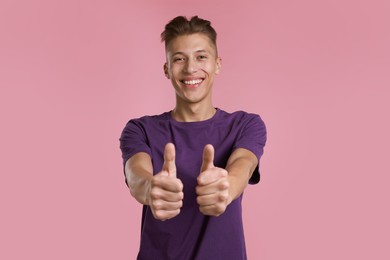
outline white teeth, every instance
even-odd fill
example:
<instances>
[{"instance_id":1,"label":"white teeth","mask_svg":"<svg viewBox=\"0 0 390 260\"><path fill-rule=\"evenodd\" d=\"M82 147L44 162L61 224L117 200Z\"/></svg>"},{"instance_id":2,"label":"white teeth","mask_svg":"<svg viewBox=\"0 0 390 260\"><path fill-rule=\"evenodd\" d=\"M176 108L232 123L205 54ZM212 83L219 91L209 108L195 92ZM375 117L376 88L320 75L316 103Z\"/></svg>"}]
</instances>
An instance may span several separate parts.
<instances>
[{"instance_id":1,"label":"white teeth","mask_svg":"<svg viewBox=\"0 0 390 260\"><path fill-rule=\"evenodd\" d=\"M198 84L202 82L202 79L198 79L199 80L182 81L187 85L193 85Z\"/></svg>"}]
</instances>

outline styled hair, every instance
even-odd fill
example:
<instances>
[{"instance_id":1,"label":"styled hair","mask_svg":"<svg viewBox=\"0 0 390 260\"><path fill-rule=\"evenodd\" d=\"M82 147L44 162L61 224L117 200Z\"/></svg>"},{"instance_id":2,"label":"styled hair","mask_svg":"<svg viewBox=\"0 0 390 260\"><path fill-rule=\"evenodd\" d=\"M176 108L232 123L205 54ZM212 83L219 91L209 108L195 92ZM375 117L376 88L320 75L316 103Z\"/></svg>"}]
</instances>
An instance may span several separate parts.
<instances>
[{"instance_id":1,"label":"styled hair","mask_svg":"<svg viewBox=\"0 0 390 260\"><path fill-rule=\"evenodd\" d=\"M207 36L211 41L214 46L217 52L217 46L216 42L217 38L217 34L213 27L211 26L211 22L207 20L199 18L198 16L194 16L189 20L184 16L178 16L173 19L165 26L165 30L161 34L161 41L165 43L165 49L173 39L179 36L192 34L197 33L201 33Z\"/></svg>"}]
</instances>

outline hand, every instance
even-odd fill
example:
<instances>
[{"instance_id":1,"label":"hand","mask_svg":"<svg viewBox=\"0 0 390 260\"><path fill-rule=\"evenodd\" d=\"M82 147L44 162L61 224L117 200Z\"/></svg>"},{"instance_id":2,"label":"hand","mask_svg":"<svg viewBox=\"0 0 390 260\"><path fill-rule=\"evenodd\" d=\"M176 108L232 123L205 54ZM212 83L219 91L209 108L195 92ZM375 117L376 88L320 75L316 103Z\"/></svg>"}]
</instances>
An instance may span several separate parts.
<instances>
[{"instance_id":1,"label":"hand","mask_svg":"<svg viewBox=\"0 0 390 260\"><path fill-rule=\"evenodd\" d=\"M228 173L225 169L219 168L214 166L214 147L210 144L205 146L203 153L203 161L200 174L197 179L198 183L196 188L197 198L197 202L199 206L200 211L205 215L218 216L225 212L227 205L230 203L229 198L229 186Z\"/></svg>"},{"instance_id":2,"label":"hand","mask_svg":"<svg viewBox=\"0 0 390 260\"><path fill-rule=\"evenodd\" d=\"M183 185L180 179L176 178L175 152L175 148L172 143L168 143L165 147L164 154L164 163L161 172L160 172L152 177L151 184L149 199L149 205L153 214L156 219L162 220L166 220L172 218L176 216L180 213L180 209L183 203Z\"/></svg>"}]
</instances>

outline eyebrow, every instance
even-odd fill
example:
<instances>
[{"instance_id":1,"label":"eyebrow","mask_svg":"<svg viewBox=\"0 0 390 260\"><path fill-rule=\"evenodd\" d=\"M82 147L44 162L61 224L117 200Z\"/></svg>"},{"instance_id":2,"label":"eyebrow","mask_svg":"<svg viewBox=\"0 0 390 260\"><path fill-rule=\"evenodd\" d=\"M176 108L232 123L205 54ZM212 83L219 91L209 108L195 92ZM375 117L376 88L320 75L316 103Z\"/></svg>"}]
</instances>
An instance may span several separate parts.
<instances>
[{"instance_id":1,"label":"eyebrow","mask_svg":"<svg viewBox=\"0 0 390 260\"><path fill-rule=\"evenodd\" d=\"M174 53L173 52L172 56L177 55L185 55L185 53L183 52L179 51ZM203 53L204 52L208 53L208 51L204 50L200 49L202 50L198 50L194 52L197 53Z\"/></svg>"}]
</instances>

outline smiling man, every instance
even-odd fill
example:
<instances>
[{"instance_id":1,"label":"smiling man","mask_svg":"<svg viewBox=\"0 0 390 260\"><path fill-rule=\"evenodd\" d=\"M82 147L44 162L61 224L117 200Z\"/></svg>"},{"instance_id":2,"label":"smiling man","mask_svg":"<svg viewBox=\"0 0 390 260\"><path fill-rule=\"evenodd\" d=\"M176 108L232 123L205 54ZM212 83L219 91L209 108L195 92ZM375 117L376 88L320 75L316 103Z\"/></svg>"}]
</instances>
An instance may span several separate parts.
<instances>
[{"instance_id":1,"label":"smiling man","mask_svg":"<svg viewBox=\"0 0 390 260\"><path fill-rule=\"evenodd\" d=\"M248 183L255 184L260 180L259 163L266 140L266 131L264 123L258 115L241 111L229 113L212 105L212 90L215 76L221 72L221 59L218 55L216 41L217 34L208 21L194 16L189 21L186 17L180 16L170 21L161 35L162 39L165 43L166 61L163 68L175 91L176 105L171 111L153 116L147 116L130 120L125 127L120 138L126 181L132 196L143 205L140 248L137 259L215 259L231 260L247 259L242 219L242 194Z\"/></svg>"}]
</instances>

